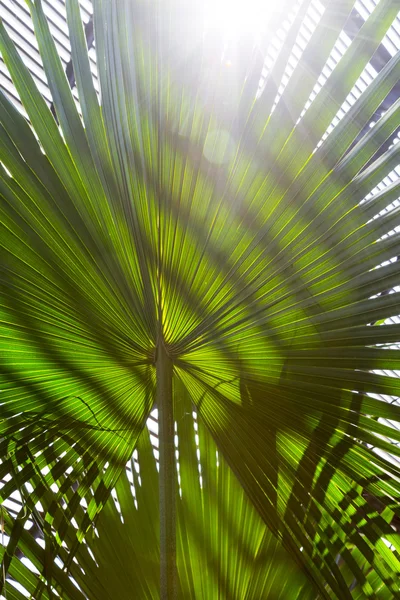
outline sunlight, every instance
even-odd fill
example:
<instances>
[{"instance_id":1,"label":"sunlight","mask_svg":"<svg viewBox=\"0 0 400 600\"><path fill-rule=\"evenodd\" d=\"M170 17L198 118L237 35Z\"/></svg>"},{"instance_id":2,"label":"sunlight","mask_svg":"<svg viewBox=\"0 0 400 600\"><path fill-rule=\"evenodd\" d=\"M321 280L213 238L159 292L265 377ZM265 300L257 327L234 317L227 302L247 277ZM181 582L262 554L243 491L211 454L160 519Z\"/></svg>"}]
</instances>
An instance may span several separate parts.
<instances>
[{"instance_id":1,"label":"sunlight","mask_svg":"<svg viewBox=\"0 0 400 600\"><path fill-rule=\"evenodd\" d=\"M256 35L264 32L267 26L274 8L274 4L269 0L207 0L206 24L208 28L222 30L228 37L233 38L245 34L251 34Z\"/></svg>"}]
</instances>

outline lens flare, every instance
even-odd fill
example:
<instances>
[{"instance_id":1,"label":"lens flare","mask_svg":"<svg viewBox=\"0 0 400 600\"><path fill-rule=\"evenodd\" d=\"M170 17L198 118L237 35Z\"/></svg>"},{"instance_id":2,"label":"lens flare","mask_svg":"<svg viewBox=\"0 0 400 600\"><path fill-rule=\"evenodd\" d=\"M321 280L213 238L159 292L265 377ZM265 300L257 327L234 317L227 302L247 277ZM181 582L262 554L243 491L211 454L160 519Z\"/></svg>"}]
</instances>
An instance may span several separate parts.
<instances>
[{"instance_id":1,"label":"lens flare","mask_svg":"<svg viewBox=\"0 0 400 600\"><path fill-rule=\"evenodd\" d=\"M235 37L244 34L260 34L267 28L271 15L274 10L272 0L207 0L206 21L207 28L222 30L229 37Z\"/></svg>"}]
</instances>

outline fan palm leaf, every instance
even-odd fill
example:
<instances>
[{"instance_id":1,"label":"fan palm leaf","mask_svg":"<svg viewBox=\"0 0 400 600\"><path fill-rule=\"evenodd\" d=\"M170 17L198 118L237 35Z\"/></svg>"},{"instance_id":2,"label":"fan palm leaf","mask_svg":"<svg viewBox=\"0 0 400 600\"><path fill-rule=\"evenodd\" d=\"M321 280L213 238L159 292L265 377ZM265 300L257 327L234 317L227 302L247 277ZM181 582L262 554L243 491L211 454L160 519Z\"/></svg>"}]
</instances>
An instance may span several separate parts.
<instances>
[{"instance_id":1,"label":"fan palm leaf","mask_svg":"<svg viewBox=\"0 0 400 600\"><path fill-rule=\"evenodd\" d=\"M18 511L1 510L8 543L3 546L3 570L35 598L95 598L132 597L132 585L138 598L314 598L398 598L399 550L397 526L400 483L398 455L400 408L381 396L399 396L398 325L380 324L398 313L398 292L386 294L399 283L398 239L399 211L380 214L399 194L398 182L373 195L369 194L399 162L399 145L381 149L399 125L400 105L396 100L367 133L367 125L400 78L400 53L392 57L331 132L329 126L399 11L397 1L381 0L311 103L306 104L353 8L353 1L329 2L289 80L285 71L310 2L286 3L282 9L292 15L284 43L261 88L259 51L250 41L221 61L222 39L203 29L202 7L175 1L94 0L94 25L100 93L95 89L77 0L66 1L73 67L80 101L76 105L40 1L28 2L56 114L51 112L2 23L0 27L0 49L28 118L24 117L4 95L0 95L1 295L1 455L2 499L19 496ZM159 475L145 425L153 407L159 410ZM137 447L141 482L129 481L126 465ZM278 29L286 14L275 14L268 35ZM9 597L21 598L21 590L7 586ZM124 554L122 571L114 560L118 551Z\"/></svg>"}]
</instances>

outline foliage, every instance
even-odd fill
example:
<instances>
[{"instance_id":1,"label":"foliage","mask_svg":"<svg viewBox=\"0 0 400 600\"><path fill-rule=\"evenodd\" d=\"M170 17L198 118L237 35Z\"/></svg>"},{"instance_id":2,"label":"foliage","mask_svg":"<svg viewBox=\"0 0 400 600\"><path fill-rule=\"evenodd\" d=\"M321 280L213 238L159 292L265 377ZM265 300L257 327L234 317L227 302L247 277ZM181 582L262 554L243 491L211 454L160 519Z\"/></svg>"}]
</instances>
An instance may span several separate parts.
<instances>
[{"instance_id":1,"label":"foliage","mask_svg":"<svg viewBox=\"0 0 400 600\"><path fill-rule=\"evenodd\" d=\"M3 500L19 491L22 502L18 515L2 508L8 543L3 553L4 570L35 598L159 598L158 474L145 423L155 403L157 349L161 339L173 364L174 417L178 440L180 482L176 477L178 597L203 600L281 598L398 598L400 470L389 455L399 455L400 432L381 420L400 421L400 408L377 395L399 395L400 380L384 373L399 368L398 350L387 347L399 340L399 326L378 324L398 312L398 293L383 294L399 283L399 234L387 236L399 222L398 209L373 220L399 193L398 182L363 203L365 196L399 163L399 145L375 155L399 124L399 100L363 136L359 135L400 77L400 56L394 55L321 145L317 145L398 12L397 2L381 0L305 113L303 108L352 9L353 1L330 2L276 105L274 100L309 2L302 3L261 93L257 93L262 66L257 48L248 43L234 61L221 61L221 39L202 30L201 4L173 1L94 0L94 27L101 102L93 82L77 0L67 0L67 14L79 108L75 103L40 3L29 1L37 38L54 103L57 122L35 85L4 27L0 25L0 48L30 121L26 120L4 95L0 95L1 297L1 471ZM125 466L137 447L139 471L131 486ZM8 584L7 598L23 598L20 591ZM24 556L36 566L33 572L24 563ZM277 28L282 15L277 15L270 28Z\"/></svg>"}]
</instances>

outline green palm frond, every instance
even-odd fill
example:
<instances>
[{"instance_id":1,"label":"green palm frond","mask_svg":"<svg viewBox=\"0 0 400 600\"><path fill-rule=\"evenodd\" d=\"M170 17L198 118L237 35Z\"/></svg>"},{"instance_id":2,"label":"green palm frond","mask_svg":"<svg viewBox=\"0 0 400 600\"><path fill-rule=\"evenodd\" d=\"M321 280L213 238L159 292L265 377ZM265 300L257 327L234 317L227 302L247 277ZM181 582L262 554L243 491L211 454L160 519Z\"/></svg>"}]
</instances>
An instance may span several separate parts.
<instances>
[{"instance_id":1,"label":"green palm frond","mask_svg":"<svg viewBox=\"0 0 400 600\"><path fill-rule=\"evenodd\" d=\"M177 493L177 561L179 576L179 598L315 598L315 591L265 526L222 457L216 463L216 446L206 428L192 416L191 402L183 387L178 386L179 401L176 405L180 483ZM158 565L156 549L159 543L158 525L158 476L155 458L147 430L140 437L137 448L137 460L131 462L131 478L125 473L119 480L116 487L117 506L112 500L107 503L97 523L97 535L93 533L88 540L88 547L82 545L77 555L79 565L72 563L72 574L88 597L121 598L132 598L132 586L136 591L137 597L159 598ZM135 487L136 508L132 501L131 486ZM195 442L194 432L198 434L199 446ZM202 477L200 481L198 467L201 463Z\"/></svg>"},{"instance_id":2,"label":"green palm frond","mask_svg":"<svg viewBox=\"0 0 400 600\"><path fill-rule=\"evenodd\" d=\"M56 115L52 114L4 26L0 23L0 49L29 120L0 93L1 300L0 377L2 416L0 427L2 501L19 496L18 511L3 507L1 516L8 542L1 548L5 573L36 598L194 598L199 600L285 598L399 598L400 547L398 533L400 482L398 463L400 432L390 424L400 421L400 408L382 397L399 395L399 325L381 323L398 314L399 273L399 209L383 210L400 195L398 181L373 196L369 194L400 162L400 145L384 146L400 125L399 100L365 133L371 118L400 79L400 53L394 55L327 136L326 132L399 11L398 2L380 0L325 83L304 110L354 5L353 0L327 2L322 16L289 79L284 73L310 2L286 2L270 23L269 39L294 10L281 51L262 84L259 50L250 40L221 62L223 40L203 28L202 3L99 0L94 1L95 48L101 93L96 93L77 0L66 0L67 16L79 105L75 102L40 1L28 1ZM159 474L150 444L146 421L156 406L159 417ZM136 447L141 478L130 482L126 468ZM9 584L6 598L22 598L21 591Z\"/></svg>"}]
</instances>

